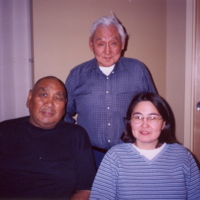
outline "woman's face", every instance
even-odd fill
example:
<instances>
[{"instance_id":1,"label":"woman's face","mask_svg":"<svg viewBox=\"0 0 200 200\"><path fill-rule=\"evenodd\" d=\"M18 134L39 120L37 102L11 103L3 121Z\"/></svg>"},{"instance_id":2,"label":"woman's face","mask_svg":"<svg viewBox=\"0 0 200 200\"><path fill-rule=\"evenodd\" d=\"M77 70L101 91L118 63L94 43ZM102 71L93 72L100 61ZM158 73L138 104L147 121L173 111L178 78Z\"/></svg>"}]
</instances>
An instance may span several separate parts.
<instances>
[{"instance_id":1,"label":"woman's face","mask_svg":"<svg viewBox=\"0 0 200 200\"><path fill-rule=\"evenodd\" d=\"M133 110L131 119L130 124L131 122L132 133L135 138L136 138L135 145L140 148L143 149L155 149L156 146L158 142L158 137L160 136L161 130L165 127L165 123L162 118L157 109L150 101L142 101L137 104Z\"/></svg>"}]
</instances>

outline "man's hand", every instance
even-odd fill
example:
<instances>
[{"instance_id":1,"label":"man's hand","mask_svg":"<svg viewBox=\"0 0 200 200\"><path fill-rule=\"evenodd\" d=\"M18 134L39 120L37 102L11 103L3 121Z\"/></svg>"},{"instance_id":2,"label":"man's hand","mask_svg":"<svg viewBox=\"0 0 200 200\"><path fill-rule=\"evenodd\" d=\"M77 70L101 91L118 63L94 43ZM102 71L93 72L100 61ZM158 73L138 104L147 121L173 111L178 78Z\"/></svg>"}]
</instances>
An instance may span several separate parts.
<instances>
[{"instance_id":1,"label":"man's hand","mask_svg":"<svg viewBox=\"0 0 200 200\"><path fill-rule=\"evenodd\" d=\"M90 190L79 190L81 191L76 191L76 193L72 196L70 200L88 200L90 196Z\"/></svg>"}]
</instances>

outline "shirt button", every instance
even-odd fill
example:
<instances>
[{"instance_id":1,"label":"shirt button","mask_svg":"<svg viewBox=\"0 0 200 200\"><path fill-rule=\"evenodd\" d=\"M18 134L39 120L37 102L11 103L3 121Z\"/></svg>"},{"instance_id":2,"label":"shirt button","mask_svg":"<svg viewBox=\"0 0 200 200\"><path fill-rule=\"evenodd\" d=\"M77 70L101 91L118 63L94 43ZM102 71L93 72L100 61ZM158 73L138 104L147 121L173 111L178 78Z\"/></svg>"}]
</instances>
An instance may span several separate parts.
<instances>
[{"instance_id":1,"label":"shirt button","mask_svg":"<svg viewBox=\"0 0 200 200\"><path fill-rule=\"evenodd\" d=\"M110 91L106 91L107 95L109 92Z\"/></svg>"},{"instance_id":2,"label":"shirt button","mask_svg":"<svg viewBox=\"0 0 200 200\"><path fill-rule=\"evenodd\" d=\"M108 123L108 127L109 126L112 124Z\"/></svg>"},{"instance_id":3,"label":"shirt button","mask_svg":"<svg viewBox=\"0 0 200 200\"><path fill-rule=\"evenodd\" d=\"M114 71L111 72L114 73Z\"/></svg>"},{"instance_id":4,"label":"shirt button","mask_svg":"<svg viewBox=\"0 0 200 200\"><path fill-rule=\"evenodd\" d=\"M107 107L108 111L110 108L111 107Z\"/></svg>"},{"instance_id":5,"label":"shirt button","mask_svg":"<svg viewBox=\"0 0 200 200\"><path fill-rule=\"evenodd\" d=\"M106 79L109 79L109 77L106 77Z\"/></svg>"},{"instance_id":6,"label":"shirt button","mask_svg":"<svg viewBox=\"0 0 200 200\"><path fill-rule=\"evenodd\" d=\"M110 143L110 140L107 141Z\"/></svg>"}]
</instances>

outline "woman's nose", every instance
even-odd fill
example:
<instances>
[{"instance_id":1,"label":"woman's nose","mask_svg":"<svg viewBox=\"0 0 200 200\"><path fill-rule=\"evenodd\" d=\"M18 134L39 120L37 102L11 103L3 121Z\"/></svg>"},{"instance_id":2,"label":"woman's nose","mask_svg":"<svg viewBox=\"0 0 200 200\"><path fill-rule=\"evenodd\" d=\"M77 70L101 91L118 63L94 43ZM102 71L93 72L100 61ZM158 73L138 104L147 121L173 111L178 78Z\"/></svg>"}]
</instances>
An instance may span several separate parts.
<instances>
[{"instance_id":1,"label":"woman's nose","mask_svg":"<svg viewBox=\"0 0 200 200\"><path fill-rule=\"evenodd\" d=\"M142 123L141 125L145 127L148 127L149 126L148 119L147 118L143 118Z\"/></svg>"}]
</instances>

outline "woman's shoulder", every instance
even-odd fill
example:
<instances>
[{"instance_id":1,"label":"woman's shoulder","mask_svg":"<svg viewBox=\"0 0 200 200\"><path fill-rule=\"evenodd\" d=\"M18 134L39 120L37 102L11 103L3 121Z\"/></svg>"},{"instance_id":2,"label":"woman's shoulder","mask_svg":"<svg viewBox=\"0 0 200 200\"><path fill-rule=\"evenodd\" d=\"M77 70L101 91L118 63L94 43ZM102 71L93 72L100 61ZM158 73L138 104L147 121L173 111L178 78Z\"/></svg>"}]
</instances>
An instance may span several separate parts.
<instances>
[{"instance_id":1,"label":"woman's shoulder","mask_svg":"<svg viewBox=\"0 0 200 200\"><path fill-rule=\"evenodd\" d=\"M181 144L175 143L171 144L167 144L166 147L167 145L167 150L169 153L172 152L174 153L172 154L176 153L176 155L186 155L191 154L189 150Z\"/></svg>"},{"instance_id":2,"label":"woman's shoulder","mask_svg":"<svg viewBox=\"0 0 200 200\"><path fill-rule=\"evenodd\" d=\"M168 147L171 148L184 151L188 151L187 150L182 144L176 143L172 143L174 144L167 144Z\"/></svg>"},{"instance_id":3,"label":"woman's shoulder","mask_svg":"<svg viewBox=\"0 0 200 200\"><path fill-rule=\"evenodd\" d=\"M132 147L132 144L130 143L120 143L122 144L118 144L112 147L111 148L108 152L112 153L115 152L117 153L118 151L120 153L121 151L121 153L129 151Z\"/></svg>"}]
</instances>

